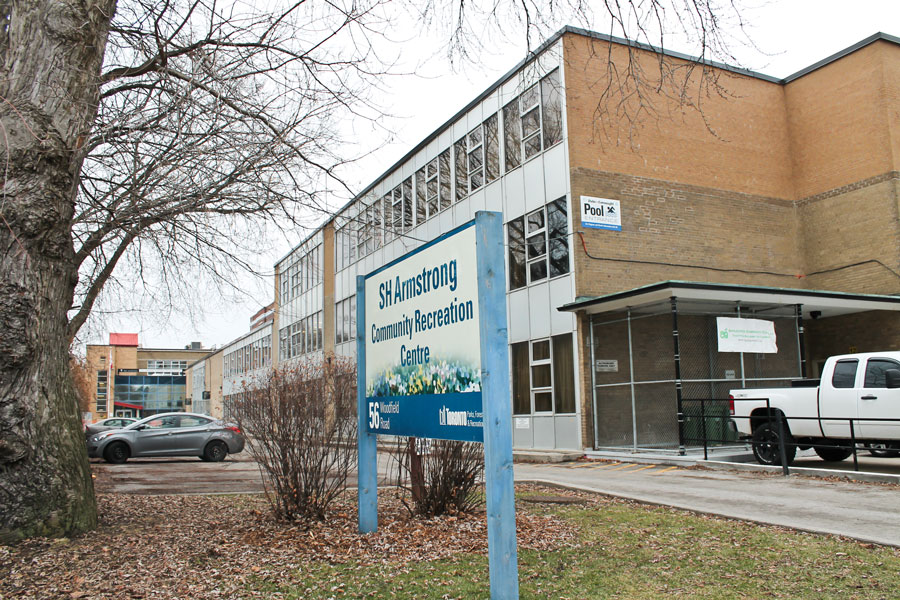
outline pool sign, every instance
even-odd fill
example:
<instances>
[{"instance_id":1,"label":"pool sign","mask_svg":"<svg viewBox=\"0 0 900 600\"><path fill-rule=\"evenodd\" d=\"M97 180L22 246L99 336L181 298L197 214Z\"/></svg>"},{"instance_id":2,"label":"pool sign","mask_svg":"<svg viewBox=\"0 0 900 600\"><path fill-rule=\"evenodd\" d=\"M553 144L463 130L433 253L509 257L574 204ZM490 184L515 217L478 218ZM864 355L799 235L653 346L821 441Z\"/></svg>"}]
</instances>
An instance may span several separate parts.
<instances>
[{"instance_id":1,"label":"pool sign","mask_svg":"<svg viewBox=\"0 0 900 600\"><path fill-rule=\"evenodd\" d=\"M359 428L358 459L359 532L377 531L377 473L376 436L382 434L480 442L484 443L491 599L518 599L518 583L512 455L512 414L509 381L505 277L502 214L479 211L475 219L367 275L357 277L357 379Z\"/></svg>"},{"instance_id":2,"label":"pool sign","mask_svg":"<svg viewBox=\"0 0 900 600\"><path fill-rule=\"evenodd\" d=\"M583 227L621 231L622 227L621 222L621 214L620 203L618 200L614 200L585 196L581 196L581 223Z\"/></svg>"},{"instance_id":3,"label":"pool sign","mask_svg":"<svg viewBox=\"0 0 900 600\"><path fill-rule=\"evenodd\" d=\"M483 442L480 342L473 331L479 323L475 230L474 221L463 228L365 277L366 428L371 433Z\"/></svg>"}]
</instances>

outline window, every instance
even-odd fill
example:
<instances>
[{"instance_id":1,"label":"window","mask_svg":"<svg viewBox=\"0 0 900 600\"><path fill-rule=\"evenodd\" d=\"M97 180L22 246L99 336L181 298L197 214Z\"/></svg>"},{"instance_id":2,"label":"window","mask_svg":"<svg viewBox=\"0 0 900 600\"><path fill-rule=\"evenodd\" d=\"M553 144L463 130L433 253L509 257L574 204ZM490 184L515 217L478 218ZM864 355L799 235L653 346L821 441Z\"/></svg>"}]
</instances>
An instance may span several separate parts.
<instances>
[{"instance_id":1,"label":"window","mask_svg":"<svg viewBox=\"0 0 900 600\"><path fill-rule=\"evenodd\" d=\"M403 231L406 232L413 228L414 223L413 202L412 177L405 179L401 185L402 189L403 217Z\"/></svg>"},{"instance_id":2,"label":"window","mask_svg":"<svg viewBox=\"0 0 900 600\"><path fill-rule=\"evenodd\" d=\"M96 409L97 412L107 412L108 406L107 398L108 382L108 370L97 371Z\"/></svg>"},{"instance_id":3,"label":"window","mask_svg":"<svg viewBox=\"0 0 900 600\"><path fill-rule=\"evenodd\" d=\"M456 192L455 201L458 202L464 198L468 193L468 180L466 140L464 137L454 144L455 160L455 167L456 171L455 176Z\"/></svg>"},{"instance_id":4,"label":"window","mask_svg":"<svg viewBox=\"0 0 900 600\"><path fill-rule=\"evenodd\" d=\"M886 359L871 359L867 362L864 387L869 388L887 388L885 371L892 369L900 369L900 364L894 361Z\"/></svg>"},{"instance_id":5,"label":"window","mask_svg":"<svg viewBox=\"0 0 900 600\"><path fill-rule=\"evenodd\" d=\"M469 180L469 191L473 192L482 187L484 180L483 134L481 124L466 135L467 155L467 165Z\"/></svg>"},{"instance_id":6,"label":"window","mask_svg":"<svg viewBox=\"0 0 900 600\"><path fill-rule=\"evenodd\" d=\"M498 119L498 115L494 114L484 122L484 142L485 162L484 175L486 183L492 182L499 177L500 169Z\"/></svg>"},{"instance_id":7,"label":"window","mask_svg":"<svg viewBox=\"0 0 900 600\"><path fill-rule=\"evenodd\" d=\"M517 343L511 345L513 413L519 415L538 413L566 414L575 412L575 391L572 334L564 334L546 339Z\"/></svg>"},{"instance_id":8,"label":"window","mask_svg":"<svg viewBox=\"0 0 900 600\"><path fill-rule=\"evenodd\" d=\"M842 360L837 362L835 366L832 378L832 384L834 388L854 388L858 362L859 361L855 360Z\"/></svg>"},{"instance_id":9,"label":"window","mask_svg":"<svg viewBox=\"0 0 900 600\"><path fill-rule=\"evenodd\" d=\"M280 330L279 335L281 358L285 360L323 349L322 310L313 314L303 318Z\"/></svg>"},{"instance_id":10,"label":"window","mask_svg":"<svg viewBox=\"0 0 900 600\"><path fill-rule=\"evenodd\" d=\"M451 159L450 150L448 149L439 155L438 159L439 163L439 182L440 210L444 210L450 207L452 203L451 186Z\"/></svg>"},{"instance_id":11,"label":"window","mask_svg":"<svg viewBox=\"0 0 900 600\"><path fill-rule=\"evenodd\" d=\"M569 252L568 248L566 200L563 198L525 216L512 220L507 224L510 289L518 289L528 284L569 273Z\"/></svg>"},{"instance_id":12,"label":"window","mask_svg":"<svg viewBox=\"0 0 900 600\"><path fill-rule=\"evenodd\" d=\"M518 98L507 104L503 109L505 171L509 171L521 165L521 133L519 119L518 102Z\"/></svg>"},{"instance_id":13,"label":"window","mask_svg":"<svg viewBox=\"0 0 900 600\"><path fill-rule=\"evenodd\" d=\"M543 140L544 149L548 148L562 140L562 106L561 91L558 68L541 80L541 97Z\"/></svg>"},{"instance_id":14,"label":"window","mask_svg":"<svg viewBox=\"0 0 900 600\"><path fill-rule=\"evenodd\" d=\"M546 76L538 83L528 88L517 98L505 105L503 109L504 161L505 171L509 171L521 165L522 161L530 158L562 140L562 95L558 68Z\"/></svg>"},{"instance_id":15,"label":"window","mask_svg":"<svg viewBox=\"0 0 900 600\"><path fill-rule=\"evenodd\" d=\"M335 343L338 344L350 341L355 339L356 329L356 314L355 295L336 303L335 308Z\"/></svg>"},{"instance_id":16,"label":"window","mask_svg":"<svg viewBox=\"0 0 900 600\"><path fill-rule=\"evenodd\" d=\"M540 134L541 130L541 126L540 109L539 105L540 95L538 86L534 85L523 93L520 97L520 111L522 138L525 159L531 158L542 150L541 138Z\"/></svg>"}]
</instances>

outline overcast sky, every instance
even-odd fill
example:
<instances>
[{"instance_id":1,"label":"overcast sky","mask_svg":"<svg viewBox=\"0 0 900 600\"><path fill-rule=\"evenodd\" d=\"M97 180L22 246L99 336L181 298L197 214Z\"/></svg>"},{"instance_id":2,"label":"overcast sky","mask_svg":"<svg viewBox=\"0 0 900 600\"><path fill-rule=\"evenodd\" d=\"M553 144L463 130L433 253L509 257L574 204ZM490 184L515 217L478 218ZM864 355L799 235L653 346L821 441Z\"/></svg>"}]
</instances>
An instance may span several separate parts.
<instances>
[{"instance_id":1,"label":"overcast sky","mask_svg":"<svg viewBox=\"0 0 900 600\"><path fill-rule=\"evenodd\" d=\"M749 34L759 50L748 47L733 47L742 66L779 78L786 77L879 31L900 37L900 0L737 0L739 4L752 5L741 13L750 25ZM480 59L477 65L463 65L455 72L440 53L419 69L420 77L395 77L386 81L382 104L395 116L388 122L395 133L393 140L354 168L355 184L361 188L372 182L413 147L525 57L526 48L523 40L513 40ZM251 315L273 299L274 287L272 277L258 281L248 278L245 296L225 299L209 298L207 290L197 290L198 305L189 312L149 306L145 314L109 319L103 324L82 332L83 341L89 343L107 343L109 331L137 332L143 347L179 348L193 341L201 341L205 347L220 346L247 332ZM309 233L300 230L294 238L279 236L274 249L259 259L268 268ZM432 48L431 41L412 39L404 42L404 52L419 57L418 47ZM691 53L689 48L679 46L678 40L671 39L666 42L670 49Z\"/></svg>"}]
</instances>

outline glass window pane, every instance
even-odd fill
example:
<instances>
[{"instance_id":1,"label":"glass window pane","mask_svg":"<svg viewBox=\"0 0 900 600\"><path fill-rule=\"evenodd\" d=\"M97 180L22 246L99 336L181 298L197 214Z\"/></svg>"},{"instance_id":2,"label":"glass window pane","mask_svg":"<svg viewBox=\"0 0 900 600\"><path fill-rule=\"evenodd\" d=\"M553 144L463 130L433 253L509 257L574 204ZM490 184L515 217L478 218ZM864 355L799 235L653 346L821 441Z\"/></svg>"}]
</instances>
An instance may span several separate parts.
<instances>
[{"instance_id":1,"label":"glass window pane","mask_svg":"<svg viewBox=\"0 0 900 600\"><path fill-rule=\"evenodd\" d=\"M440 170L439 174L440 186L440 210L444 210L450 206L452 202L450 171L451 162L450 149L443 151L439 156L439 160Z\"/></svg>"},{"instance_id":2,"label":"glass window pane","mask_svg":"<svg viewBox=\"0 0 900 600\"><path fill-rule=\"evenodd\" d=\"M468 142L469 148L473 148L478 145L482 143L482 131L480 125L474 129L468 134Z\"/></svg>"},{"instance_id":3,"label":"glass window pane","mask_svg":"<svg viewBox=\"0 0 900 600\"><path fill-rule=\"evenodd\" d=\"M504 165L507 172L517 167L521 164L521 132L520 117L518 107L518 99L507 104L503 109L504 147Z\"/></svg>"},{"instance_id":4,"label":"glass window pane","mask_svg":"<svg viewBox=\"0 0 900 600\"><path fill-rule=\"evenodd\" d=\"M530 281L533 282L541 280L547 277L547 266L545 260L542 259L529 264L529 269Z\"/></svg>"},{"instance_id":5,"label":"glass window pane","mask_svg":"<svg viewBox=\"0 0 900 600\"><path fill-rule=\"evenodd\" d=\"M899 369L900 365L892 361L888 360L873 359L868 361L866 369L865 382L864 386L867 388L887 388L885 372L890 369Z\"/></svg>"},{"instance_id":6,"label":"glass window pane","mask_svg":"<svg viewBox=\"0 0 900 600\"><path fill-rule=\"evenodd\" d=\"M420 169L416 174L416 225L424 223L427 218L427 201L425 169Z\"/></svg>"},{"instance_id":7,"label":"glass window pane","mask_svg":"<svg viewBox=\"0 0 900 600\"><path fill-rule=\"evenodd\" d=\"M402 184L403 192L403 226L405 232L412 228L414 222L413 203L413 197L412 178L410 177L405 180Z\"/></svg>"},{"instance_id":8,"label":"glass window pane","mask_svg":"<svg viewBox=\"0 0 900 600\"><path fill-rule=\"evenodd\" d=\"M498 126L498 115L494 114L484 122L485 136L484 144L485 162L485 181L489 183L495 180L499 177L500 170Z\"/></svg>"},{"instance_id":9,"label":"glass window pane","mask_svg":"<svg viewBox=\"0 0 900 600\"><path fill-rule=\"evenodd\" d=\"M550 358L550 344L549 340L543 340L532 343L532 361L549 360Z\"/></svg>"},{"instance_id":10,"label":"glass window pane","mask_svg":"<svg viewBox=\"0 0 900 600\"><path fill-rule=\"evenodd\" d=\"M853 388L855 384L855 380L858 364L858 360L841 360L836 363L832 378L832 385L836 388Z\"/></svg>"},{"instance_id":11,"label":"glass window pane","mask_svg":"<svg viewBox=\"0 0 900 600\"><path fill-rule=\"evenodd\" d=\"M437 175L438 169L438 163L437 159L434 159L428 163L427 168L427 177L431 178Z\"/></svg>"},{"instance_id":12,"label":"glass window pane","mask_svg":"<svg viewBox=\"0 0 900 600\"><path fill-rule=\"evenodd\" d=\"M538 85L534 85L525 91L521 96L521 107L523 112L527 110L538 103L539 95Z\"/></svg>"},{"instance_id":13,"label":"glass window pane","mask_svg":"<svg viewBox=\"0 0 900 600\"><path fill-rule=\"evenodd\" d=\"M464 198L468 193L468 178L466 149L465 140L463 139L456 142L455 146L455 163L456 175L455 179L456 189L456 200L457 202Z\"/></svg>"},{"instance_id":14,"label":"glass window pane","mask_svg":"<svg viewBox=\"0 0 900 600\"><path fill-rule=\"evenodd\" d=\"M524 225L524 219L520 217L509 222L507 226L508 238L509 278L509 285L510 289L516 289L526 285L525 270Z\"/></svg>"},{"instance_id":15,"label":"glass window pane","mask_svg":"<svg viewBox=\"0 0 900 600\"><path fill-rule=\"evenodd\" d=\"M513 413L519 415L531 414L529 378L528 372L529 368L528 345L527 341L519 343L515 343L511 345L512 388L513 402Z\"/></svg>"},{"instance_id":16,"label":"glass window pane","mask_svg":"<svg viewBox=\"0 0 900 600\"><path fill-rule=\"evenodd\" d=\"M526 138L536 133L540 130L540 115L538 109L536 107L522 116L522 127L523 137Z\"/></svg>"},{"instance_id":17,"label":"glass window pane","mask_svg":"<svg viewBox=\"0 0 900 600\"><path fill-rule=\"evenodd\" d=\"M541 82L543 139L544 147L548 148L562 140L562 97L559 78L559 70L557 69L547 76Z\"/></svg>"},{"instance_id":18,"label":"glass window pane","mask_svg":"<svg viewBox=\"0 0 900 600\"><path fill-rule=\"evenodd\" d=\"M541 152L541 139L539 135L536 135L526 140L524 146L525 154L525 158L527 159Z\"/></svg>"},{"instance_id":19,"label":"glass window pane","mask_svg":"<svg viewBox=\"0 0 900 600\"><path fill-rule=\"evenodd\" d=\"M552 392L535 392L535 412L552 412L553 408L552 403Z\"/></svg>"},{"instance_id":20,"label":"glass window pane","mask_svg":"<svg viewBox=\"0 0 900 600\"><path fill-rule=\"evenodd\" d=\"M356 302L356 297L355 295L350 298L350 332L349 336L351 340L356 338L356 317L357 313Z\"/></svg>"},{"instance_id":21,"label":"glass window pane","mask_svg":"<svg viewBox=\"0 0 900 600\"><path fill-rule=\"evenodd\" d=\"M527 220L528 233L531 233L540 229L543 229L545 224L544 217L544 213L543 209L535 212L528 215Z\"/></svg>"},{"instance_id":22,"label":"glass window pane","mask_svg":"<svg viewBox=\"0 0 900 600\"><path fill-rule=\"evenodd\" d=\"M527 242L528 254L529 260L540 257L546 254L546 244L544 232L542 232L534 236L529 237Z\"/></svg>"},{"instance_id":23,"label":"glass window pane","mask_svg":"<svg viewBox=\"0 0 900 600\"><path fill-rule=\"evenodd\" d=\"M553 351L553 376L555 407L556 413L575 413L575 405L574 359L572 337L571 333L552 337Z\"/></svg>"},{"instance_id":24,"label":"glass window pane","mask_svg":"<svg viewBox=\"0 0 900 600\"><path fill-rule=\"evenodd\" d=\"M483 173L479 170L471 175L470 182L472 191L479 189L483 184Z\"/></svg>"}]
</instances>

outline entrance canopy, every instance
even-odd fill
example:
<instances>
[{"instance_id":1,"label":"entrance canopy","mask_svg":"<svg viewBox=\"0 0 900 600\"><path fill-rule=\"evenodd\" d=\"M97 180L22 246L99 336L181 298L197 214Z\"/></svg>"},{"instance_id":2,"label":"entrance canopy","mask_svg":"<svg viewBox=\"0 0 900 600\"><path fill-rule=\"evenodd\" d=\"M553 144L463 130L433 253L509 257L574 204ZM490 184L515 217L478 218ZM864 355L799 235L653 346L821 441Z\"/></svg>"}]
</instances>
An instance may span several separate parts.
<instances>
[{"instance_id":1,"label":"entrance canopy","mask_svg":"<svg viewBox=\"0 0 900 600\"><path fill-rule=\"evenodd\" d=\"M673 281L660 282L626 291L595 297L580 297L571 303L558 307L559 311L583 311L588 314L622 311L628 309L639 313L641 308L656 305L673 297L683 300L690 300L695 309L705 302L709 303L710 312L720 311L723 303L732 303L738 306L752 308L754 313L760 314L769 307L773 310L793 305L801 305L803 319L815 319L873 310L900 311L900 296L846 293L842 292L699 282Z\"/></svg>"},{"instance_id":2,"label":"entrance canopy","mask_svg":"<svg viewBox=\"0 0 900 600\"><path fill-rule=\"evenodd\" d=\"M649 448L684 452L687 447L716 443L731 444L733 435L727 427L729 390L733 388L790 386L792 381L807 377L807 357L804 340L804 319L823 324L827 318L866 312L900 311L900 297L811 290L682 281L665 281L635 289L593 298L581 298L557 309L561 311L582 311L588 316L586 336L590 351L590 367L592 428L595 448ZM754 352L720 349L717 317L739 317L771 322L774 351Z\"/></svg>"}]
</instances>

